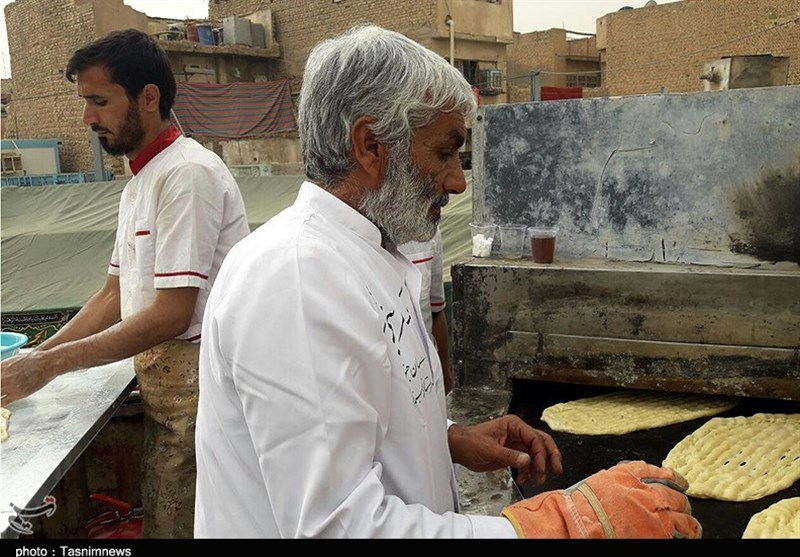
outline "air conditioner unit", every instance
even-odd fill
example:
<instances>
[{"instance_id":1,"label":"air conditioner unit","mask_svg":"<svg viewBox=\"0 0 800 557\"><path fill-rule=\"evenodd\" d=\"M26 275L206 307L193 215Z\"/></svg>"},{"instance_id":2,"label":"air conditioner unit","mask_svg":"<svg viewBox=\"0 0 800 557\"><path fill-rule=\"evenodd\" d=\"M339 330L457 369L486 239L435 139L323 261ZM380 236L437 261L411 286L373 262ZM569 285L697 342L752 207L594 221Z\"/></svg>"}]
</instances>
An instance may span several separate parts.
<instances>
[{"instance_id":1,"label":"air conditioner unit","mask_svg":"<svg viewBox=\"0 0 800 557\"><path fill-rule=\"evenodd\" d=\"M478 84L479 92L484 95L496 95L503 92L503 72L499 69L494 68L490 69L483 69L478 71Z\"/></svg>"}]
</instances>

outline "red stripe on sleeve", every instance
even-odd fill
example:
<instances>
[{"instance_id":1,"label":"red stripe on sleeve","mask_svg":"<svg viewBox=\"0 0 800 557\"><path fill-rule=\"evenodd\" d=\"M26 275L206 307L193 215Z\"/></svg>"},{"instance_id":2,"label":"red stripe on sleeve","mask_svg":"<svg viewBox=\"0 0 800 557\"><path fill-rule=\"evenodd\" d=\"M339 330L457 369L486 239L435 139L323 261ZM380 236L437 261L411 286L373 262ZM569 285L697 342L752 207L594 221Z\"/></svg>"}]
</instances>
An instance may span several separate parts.
<instances>
[{"instance_id":1,"label":"red stripe on sleeve","mask_svg":"<svg viewBox=\"0 0 800 557\"><path fill-rule=\"evenodd\" d=\"M159 273L155 273L154 276L158 278L180 276L196 276L205 280L209 278L208 276L197 272L189 271L179 271L181 272Z\"/></svg>"}]
</instances>

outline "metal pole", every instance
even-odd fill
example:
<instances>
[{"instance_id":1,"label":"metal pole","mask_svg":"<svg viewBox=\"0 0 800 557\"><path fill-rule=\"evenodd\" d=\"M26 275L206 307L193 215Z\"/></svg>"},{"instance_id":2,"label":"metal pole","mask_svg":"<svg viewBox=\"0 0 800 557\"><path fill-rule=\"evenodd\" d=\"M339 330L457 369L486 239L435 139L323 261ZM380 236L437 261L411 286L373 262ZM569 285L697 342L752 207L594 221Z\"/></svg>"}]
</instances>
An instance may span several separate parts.
<instances>
[{"instance_id":1,"label":"metal pole","mask_svg":"<svg viewBox=\"0 0 800 557\"><path fill-rule=\"evenodd\" d=\"M446 20L446 24L449 25L450 31L450 62L451 66L454 65L454 21L452 17L448 15Z\"/></svg>"},{"instance_id":2,"label":"metal pole","mask_svg":"<svg viewBox=\"0 0 800 557\"><path fill-rule=\"evenodd\" d=\"M541 85L540 72L535 70L530 72L531 84L531 101L541 101Z\"/></svg>"},{"instance_id":3,"label":"metal pole","mask_svg":"<svg viewBox=\"0 0 800 557\"><path fill-rule=\"evenodd\" d=\"M182 135L186 135L173 109L170 109L170 112L172 119L177 126Z\"/></svg>"},{"instance_id":4,"label":"metal pole","mask_svg":"<svg viewBox=\"0 0 800 557\"><path fill-rule=\"evenodd\" d=\"M103 158L103 151L99 141L99 138L96 132L89 128L89 133L93 156L95 182L105 181L105 172Z\"/></svg>"}]
</instances>

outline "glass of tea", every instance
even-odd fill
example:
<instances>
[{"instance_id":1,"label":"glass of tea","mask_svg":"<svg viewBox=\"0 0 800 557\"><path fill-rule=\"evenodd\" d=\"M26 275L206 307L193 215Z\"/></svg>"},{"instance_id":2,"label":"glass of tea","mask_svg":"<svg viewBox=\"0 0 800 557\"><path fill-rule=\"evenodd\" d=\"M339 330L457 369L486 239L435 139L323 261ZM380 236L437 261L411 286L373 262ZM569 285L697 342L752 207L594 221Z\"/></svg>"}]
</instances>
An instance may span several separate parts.
<instances>
[{"instance_id":1,"label":"glass of tea","mask_svg":"<svg viewBox=\"0 0 800 557\"><path fill-rule=\"evenodd\" d=\"M555 243L558 231L558 227L531 227L528 234L531 244L531 249L534 262L539 263L553 263L555 248Z\"/></svg>"}]
</instances>

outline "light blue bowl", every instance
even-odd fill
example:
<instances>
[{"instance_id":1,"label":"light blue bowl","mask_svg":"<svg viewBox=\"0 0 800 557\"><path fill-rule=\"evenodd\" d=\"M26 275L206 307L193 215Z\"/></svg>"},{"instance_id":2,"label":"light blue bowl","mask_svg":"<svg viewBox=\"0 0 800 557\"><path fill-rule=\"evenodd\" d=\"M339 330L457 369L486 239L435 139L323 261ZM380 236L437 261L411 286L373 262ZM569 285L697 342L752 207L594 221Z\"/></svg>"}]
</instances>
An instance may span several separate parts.
<instances>
[{"instance_id":1,"label":"light blue bowl","mask_svg":"<svg viewBox=\"0 0 800 557\"><path fill-rule=\"evenodd\" d=\"M2 338L2 356L0 359L4 360L12 356L16 355L19 351L29 340L27 336L23 334L11 332L2 332L0 334Z\"/></svg>"}]
</instances>

